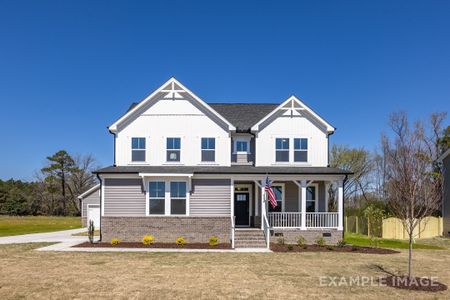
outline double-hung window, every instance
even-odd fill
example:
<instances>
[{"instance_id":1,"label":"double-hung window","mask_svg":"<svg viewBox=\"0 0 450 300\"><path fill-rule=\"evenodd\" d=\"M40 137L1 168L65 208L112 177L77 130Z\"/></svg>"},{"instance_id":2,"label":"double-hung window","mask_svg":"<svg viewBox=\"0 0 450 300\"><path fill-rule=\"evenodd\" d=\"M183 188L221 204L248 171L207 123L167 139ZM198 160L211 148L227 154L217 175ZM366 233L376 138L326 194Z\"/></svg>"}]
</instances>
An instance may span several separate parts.
<instances>
[{"instance_id":1,"label":"double-hung window","mask_svg":"<svg viewBox=\"0 0 450 300\"><path fill-rule=\"evenodd\" d=\"M294 162L307 162L308 152L308 140L305 138L295 138L294 141Z\"/></svg>"},{"instance_id":2,"label":"double-hung window","mask_svg":"<svg viewBox=\"0 0 450 300\"><path fill-rule=\"evenodd\" d=\"M214 162L215 160L215 138L202 138L201 141L201 160L204 162Z\"/></svg>"},{"instance_id":3,"label":"double-hung window","mask_svg":"<svg viewBox=\"0 0 450 300\"><path fill-rule=\"evenodd\" d=\"M275 197L277 201L277 205L274 209L270 203L268 205L268 211L271 212L282 212L283 200L283 186L281 185L272 185L272 188L275 195Z\"/></svg>"},{"instance_id":4,"label":"double-hung window","mask_svg":"<svg viewBox=\"0 0 450 300\"><path fill-rule=\"evenodd\" d=\"M238 141L240 140L236 141L235 151L238 153L247 153L248 151L248 142L246 141Z\"/></svg>"},{"instance_id":5,"label":"double-hung window","mask_svg":"<svg viewBox=\"0 0 450 300\"><path fill-rule=\"evenodd\" d=\"M152 182L149 182L149 214L152 215L164 215L165 213L165 182L163 181L156 181Z\"/></svg>"},{"instance_id":6,"label":"double-hung window","mask_svg":"<svg viewBox=\"0 0 450 300\"><path fill-rule=\"evenodd\" d=\"M145 138L141 137L134 137L132 138L131 149L131 158L132 162L144 162L146 159L145 155L146 149L146 142Z\"/></svg>"},{"instance_id":7,"label":"double-hung window","mask_svg":"<svg viewBox=\"0 0 450 300\"><path fill-rule=\"evenodd\" d=\"M289 138L276 138L276 162L289 162Z\"/></svg>"},{"instance_id":8,"label":"double-hung window","mask_svg":"<svg viewBox=\"0 0 450 300\"><path fill-rule=\"evenodd\" d=\"M172 181L171 183L170 181L170 191L171 211L171 215L185 215L186 213L186 182L181 181L181 182Z\"/></svg>"},{"instance_id":9,"label":"double-hung window","mask_svg":"<svg viewBox=\"0 0 450 300\"><path fill-rule=\"evenodd\" d=\"M179 138L167 138L166 147L166 160L169 162L180 162L181 143L181 139Z\"/></svg>"}]
</instances>

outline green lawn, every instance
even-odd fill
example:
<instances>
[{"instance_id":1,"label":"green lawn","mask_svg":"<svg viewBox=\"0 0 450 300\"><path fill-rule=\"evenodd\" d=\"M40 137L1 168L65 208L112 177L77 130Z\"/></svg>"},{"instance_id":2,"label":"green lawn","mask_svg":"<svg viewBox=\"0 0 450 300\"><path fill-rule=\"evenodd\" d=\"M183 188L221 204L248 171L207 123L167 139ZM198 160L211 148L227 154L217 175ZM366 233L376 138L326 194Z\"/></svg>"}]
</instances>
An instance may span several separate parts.
<instances>
[{"instance_id":1,"label":"green lawn","mask_svg":"<svg viewBox=\"0 0 450 300\"><path fill-rule=\"evenodd\" d=\"M375 246L371 242L368 236L352 233L345 233L345 241L350 244L357 246L367 246L371 247ZM384 248L409 249L409 245L407 240L400 240L380 239L379 243L379 247ZM446 248L440 246L418 242L413 245L413 249L421 249L442 250Z\"/></svg>"},{"instance_id":2,"label":"green lawn","mask_svg":"<svg viewBox=\"0 0 450 300\"><path fill-rule=\"evenodd\" d=\"M39 233L48 232L71 229L81 228L81 222L80 217L70 217L26 216L27 217L0 216L0 236L9 236L26 234L33 233Z\"/></svg>"}]
</instances>

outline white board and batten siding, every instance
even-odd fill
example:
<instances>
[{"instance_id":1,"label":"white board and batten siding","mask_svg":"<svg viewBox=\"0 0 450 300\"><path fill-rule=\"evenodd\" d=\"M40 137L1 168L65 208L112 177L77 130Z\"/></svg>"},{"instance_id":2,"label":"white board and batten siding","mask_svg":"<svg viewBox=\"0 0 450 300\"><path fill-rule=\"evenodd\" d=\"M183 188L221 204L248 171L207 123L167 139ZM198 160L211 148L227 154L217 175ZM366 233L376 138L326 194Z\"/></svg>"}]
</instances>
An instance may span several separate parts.
<instances>
[{"instance_id":1,"label":"white board and batten siding","mask_svg":"<svg viewBox=\"0 0 450 300\"><path fill-rule=\"evenodd\" d=\"M104 216L146 216L146 195L142 185L142 179L136 178L110 179L106 178L104 181Z\"/></svg>"},{"instance_id":2,"label":"white board and batten siding","mask_svg":"<svg viewBox=\"0 0 450 300\"><path fill-rule=\"evenodd\" d=\"M299 116L289 117L290 116L279 116L270 123L257 134L256 143L257 152L255 164L257 166L289 165L322 167L326 167L328 163L328 140L327 133L307 118ZM291 155L290 163L277 163L275 160L275 146L276 138L289 138ZM308 138L308 161L305 163L293 163L293 138Z\"/></svg>"},{"instance_id":3,"label":"white board and batten siding","mask_svg":"<svg viewBox=\"0 0 450 300\"><path fill-rule=\"evenodd\" d=\"M146 205L147 197L142 185L142 179L138 178L130 178L124 179L120 178L105 178L104 183L104 216L135 216L146 217ZM230 179L192 179L192 192L189 198L190 216L229 216L231 211L230 196Z\"/></svg>"},{"instance_id":4,"label":"white board and batten siding","mask_svg":"<svg viewBox=\"0 0 450 300\"><path fill-rule=\"evenodd\" d=\"M190 216L206 216L211 215L230 216L231 204L230 200L231 194L230 187L231 181L228 179L192 179L192 193L190 197Z\"/></svg>"},{"instance_id":5,"label":"white board and batten siding","mask_svg":"<svg viewBox=\"0 0 450 300\"><path fill-rule=\"evenodd\" d=\"M131 161L131 141L132 137L141 137L146 138L146 160L140 165L152 165L157 166L169 164L177 164L191 166L209 164L221 166L231 166L230 150L231 140L228 132L202 110L195 106L193 101L188 99L178 99L174 100L158 99L150 107L119 131L116 138L116 163L120 166L137 164ZM169 137L181 138L181 161L174 163L168 163L166 159L166 139ZM201 161L201 137L208 137L215 138L215 161L210 163L205 163Z\"/></svg>"}]
</instances>

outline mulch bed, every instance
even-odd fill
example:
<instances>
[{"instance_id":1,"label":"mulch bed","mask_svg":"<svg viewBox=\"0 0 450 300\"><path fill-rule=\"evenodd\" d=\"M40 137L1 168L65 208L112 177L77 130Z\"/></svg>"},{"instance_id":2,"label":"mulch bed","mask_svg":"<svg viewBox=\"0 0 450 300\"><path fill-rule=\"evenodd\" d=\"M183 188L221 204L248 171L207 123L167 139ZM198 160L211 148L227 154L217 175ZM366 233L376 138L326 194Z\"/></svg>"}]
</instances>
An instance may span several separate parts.
<instances>
[{"instance_id":1,"label":"mulch bed","mask_svg":"<svg viewBox=\"0 0 450 300\"><path fill-rule=\"evenodd\" d=\"M150 245L144 245L143 243L131 242L121 242L117 245L113 245L110 243L104 243L106 242L92 244L88 242L85 242L72 247L93 248L151 248L163 248L172 249L170 248L177 249L231 249L231 244L224 243L220 243L216 246L211 246L207 243L188 243L182 246L177 245L174 243L154 243Z\"/></svg>"},{"instance_id":2,"label":"mulch bed","mask_svg":"<svg viewBox=\"0 0 450 300\"><path fill-rule=\"evenodd\" d=\"M443 284L432 279L428 278L413 277L409 278L406 276L389 276L381 279L383 283L384 283L388 286L400 289L412 290L417 291L438 292L447 290L447 285Z\"/></svg>"},{"instance_id":3,"label":"mulch bed","mask_svg":"<svg viewBox=\"0 0 450 300\"><path fill-rule=\"evenodd\" d=\"M377 254L396 254L401 252L395 250L383 248L362 247L354 246L344 246L340 247L336 246L328 246L308 245L305 247L301 247L297 245L284 245L272 243L270 245L270 249L275 252L350 252L354 253ZM292 246L291 250L290 251L289 246Z\"/></svg>"}]
</instances>

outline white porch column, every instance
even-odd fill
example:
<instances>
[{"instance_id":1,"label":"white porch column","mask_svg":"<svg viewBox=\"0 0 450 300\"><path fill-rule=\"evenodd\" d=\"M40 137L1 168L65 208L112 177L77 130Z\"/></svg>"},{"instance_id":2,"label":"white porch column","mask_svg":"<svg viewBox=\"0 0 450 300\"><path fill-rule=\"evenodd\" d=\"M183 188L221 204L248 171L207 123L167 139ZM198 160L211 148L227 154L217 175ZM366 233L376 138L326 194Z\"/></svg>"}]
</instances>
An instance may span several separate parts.
<instances>
[{"instance_id":1,"label":"white porch column","mask_svg":"<svg viewBox=\"0 0 450 300\"><path fill-rule=\"evenodd\" d=\"M306 230L306 194L307 182L306 180L302 180L301 183L301 230Z\"/></svg>"},{"instance_id":2,"label":"white porch column","mask_svg":"<svg viewBox=\"0 0 450 300\"><path fill-rule=\"evenodd\" d=\"M343 180L339 180L338 183L338 230L343 230L343 215L344 205L343 200L344 196L343 185Z\"/></svg>"},{"instance_id":3,"label":"white porch column","mask_svg":"<svg viewBox=\"0 0 450 300\"><path fill-rule=\"evenodd\" d=\"M259 193L260 195L258 187L255 183L255 202L254 200L255 204L255 216L259 216Z\"/></svg>"},{"instance_id":4,"label":"white porch column","mask_svg":"<svg viewBox=\"0 0 450 300\"><path fill-rule=\"evenodd\" d=\"M231 179L230 182L230 209L230 217L233 218L234 218L234 200L234 179Z\"/></svg>"},{"instance_id":5,"label":"white porch column","mask_svg":"<svg viewBox=\"0 0 450 300\"><path fill-rule=\"evenodd\" d=\"M261 187L261 220L261 230L264 230L264 215L265 217L267 213L266 211L266 207L264 202L265 194L264 186L262 184Z\"/></svg>"}]
</instances>

